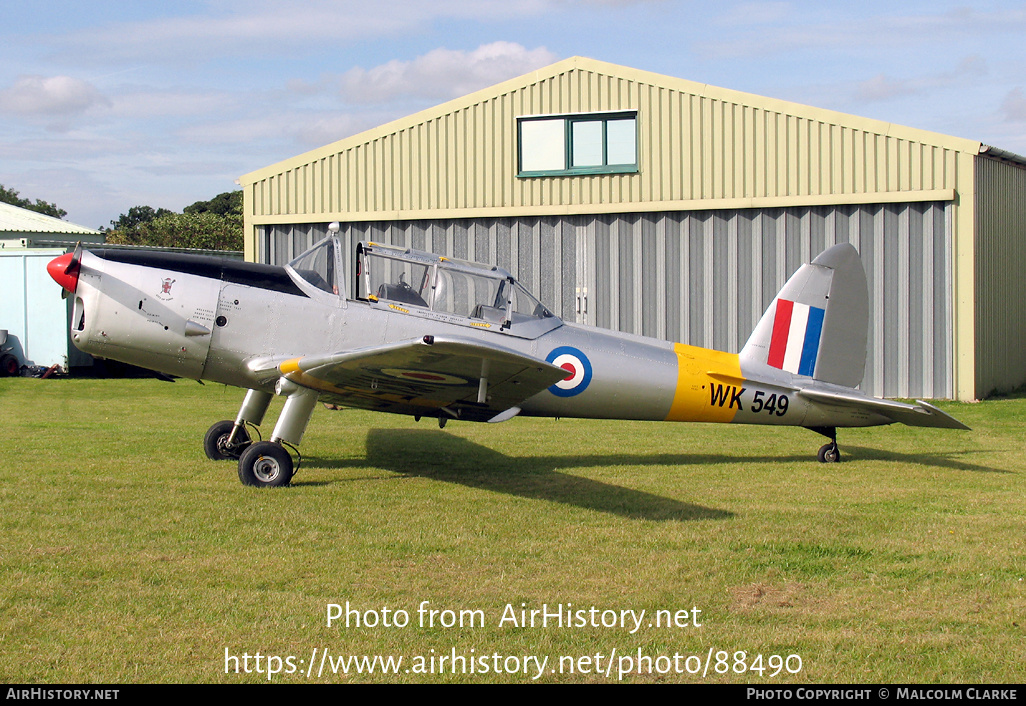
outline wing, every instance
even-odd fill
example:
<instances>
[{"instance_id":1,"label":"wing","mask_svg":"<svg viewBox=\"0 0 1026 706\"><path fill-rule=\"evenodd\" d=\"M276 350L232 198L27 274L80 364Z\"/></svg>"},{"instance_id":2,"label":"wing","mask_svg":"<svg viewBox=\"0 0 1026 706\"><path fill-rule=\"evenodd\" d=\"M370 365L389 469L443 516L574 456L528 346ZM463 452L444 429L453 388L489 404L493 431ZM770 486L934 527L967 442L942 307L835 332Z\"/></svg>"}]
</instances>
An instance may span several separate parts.
<instances>
[{"instance_id":1,"label":"wing","mask_svg":"<svg viewBox=\"0 0 1026 706\"><path fill-rule=\"evenodd\" d=\"M807 387L798 390L798 394L812 401L843 406L853 406L875 413L897 422L912 426L933 427L968 430L969 427L941 410L923 401L917 401L915 405L889 400L870 397L854 391L845 391L825 390Z\"/></svg>"},{"instance_id":2,"label":"wing","mask_svg":"<svg viewBox=\"0 0 1026 706\"><path fill-rule=\"evenodd\" d=\"M478 421L507 419L516 414L518 404L567 376L567 371L546 362L497 345L464 338L425 336L417 339L326 355L308 356L284 361L277 366L279 372L293 382L319 391L321 399L341 405L406 414L434 416L441 412L456 418Z\"/></svg>"}]
</instances>

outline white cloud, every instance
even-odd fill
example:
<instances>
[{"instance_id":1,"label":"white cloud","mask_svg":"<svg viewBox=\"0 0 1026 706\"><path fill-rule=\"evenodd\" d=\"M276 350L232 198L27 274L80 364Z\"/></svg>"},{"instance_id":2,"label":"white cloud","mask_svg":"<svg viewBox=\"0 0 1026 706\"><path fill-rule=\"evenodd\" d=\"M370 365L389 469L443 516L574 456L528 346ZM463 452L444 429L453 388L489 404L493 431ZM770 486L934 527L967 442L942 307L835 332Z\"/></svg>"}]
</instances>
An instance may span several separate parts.
<instances>
[{"instance_id":1,"label":"white cloud","mask_svg":"<svg viewBox=\"0 0 1026 706\"><path fill-rule=\"evenodd\" d=\"M1002 104L1001 110L1004 114L1007 121L1015 122L1026 121L1026 95L1021 87L1016 87L1007 94Z\"/></svg>"},{"instance_id":2,"label":"white cloud","mask_svg":"<svg viewBox=\"0 0 1026 706\"><path fill-rule=\"evenodd\" d=\"M144 86L135 86L120 91L111 101L111 113L117 117L137 120L148 119L186 118L191 117L217 115L230 111L237 110L243 98L229 91L196 91L179 88L157 89Z\"/></svg>"},{"instance_id":3,"label":"white cloud","mask_svg":"<svg viewBox=\"0 0 1026 706\"><path fill-rule=\"evenodd\" d=\"M409 35L443 21L480 20L499 22L502 18L536 16L552 9L555 0L435 0L392 0L388 3L370 3L363 0L307 0L288 2L277 0L220 0L194 11L134 22L117 22L70 33L62 37L60 53L91 63L171 61L178 64L184 61L200 61L229 52L238 55L273 55L284 51L319 52L329 54L353 40L362 41L372 37Z\"/></svg>"},{"instance_id":4,"label":"white cloud","mask_svg":"<svg viewBox=\"0 0 1026 706\"><path fill-rule=\"evenodd\" d=\"M792 3L788 2L744 2L727 9L725 14L716 19L716 25L730 27L775 24L792 18L794 10Z\"/></svg>"},{"instance_id":5,"label":"white cloud","mask_svg":"<svg viewBox=\"0 0 1026 706\"><path fill-rule=\"evenodd\" d=\"M469 51L436 49L409 61L392 61L369 69L355 68L340 76L325 75L313 81L289 79L281 91L249 96L251 103L265 106L266 110L244 113L228 110L210 110L221 117L217 120L189 121L172 128L174 136L184 144L212 146L274 144L290 144L307 149L330 143L397 118L437 101L463 95L551 63L559 58L544 48L528 49L516 43L493 42ZM176 97L170 92L166 97L152 96L140 101L142 94L130 96L131 102L162 106L169 100L203 104L203 95ZM339 95L348 108L339 110ZM128 112L118 101L117 113ZM172 104L157 111L175 110Z\"/></svg>"},{"instance_id":6,"label":"white cloud","mask_svg":"<svg viewBox=\"0 0 1026 706\"><path fill-rule=\"evenodd\" d=\"M350 103L380 103L401 97L416 97L436 99L447 99L460 96L547 65L557 60L557 56L544 47L529 50L517 43L499 41L483 45L470 52L440 48L431 51L410 61L394 60L367 70L359 67L350 70L341 76L340 89L343 99Z\"/></svg>"},{"instance_id":7,"label":"white cloud","mask_svg":"<svg viewBox=\"0 0 1026 706\"><path fill-rule=\"evenodd\" d=\"M856 99L865 102L881 101L895 97L915 93L919 90L910 82L905 80L889 78L881 73L871 78L858 84L856 92Z\"/></svg>"},{"instance_id":8,"label":"white cloud","mask_svg":"<svg viewBox=\"0 0 1026 706\"><path fill-rule=\"evenodd\" d=\"M136 153L139 147L126 138L116 138L90 133L68 131L64 135L58 136L47 135L43 137L18 138L8 134L6 139L0 141L0 160L8 165L18 162L22 162L35 165L48 164L65 164L69 162L82 162L104 155L123 155Z\"/></svg>"},{"instance_id":9,"label":"white cloud","mask_svg":"<svg viewBox=\"0 0 1026 706\"><path fill-rule=\"evenodd\" d=\"M192 146L207 146L214 149L237 149L242 146L247 149L255 145L270 144L282 146L291 145L301 151L325 145L398 118L402 116L403 111L382 112L378 111L351 113L332 111L305 111L281 110L256 117L235 119L191 125L177 130L173 133L184 144Z\"/></svg>"},{"instance_id":10,"label":"white cloud","mask_svg":"<svg viewBox=\"0 0 1026 706\"><path fill-rule=\"evenodd\" d=\"M292 78L287 80L286 85L286 90L289 94L293 94L303 96L311 96L319 93L324 89L321 83L309 81L301 78Z\"/></svg>"},{"instance_id":11,"label":"white cloud","mask_svg":"<svg viewBox=\"0 0 1026 706\"><path fill-rule=\"evenodd\" d=\"M575 5L587 5L615 7L627 7L648 4L655 5L665 3L667 0L553 0L554 4L561 4L572 7Z\"/></svg>"},{"instance_id":12,"label":"white cloud","mask_svg":"<svg viewBox=\"0 0 1026 706\"><path fill-rule=\"evenodd\" d=\"M375 112L373 113L345 114L329 114L311 119L309 115L305 121L296 121L292 134L296 143L306 150L328 144L401 117L401 114L384 114Z\"/></svg>"},{"instance_id":13,"label":"white cloud","mask_svg":"<svg viewBox=\"0 0 1026 706\"><path fill-rule=\"evenodd\" d=\"M1018 8L987 11L971 8L962 8L915 15L860 11L853 5L854 10L842 13L806 10L804 21L781 23L771 32L762 27L754 27L719 38L697 41L693 47L698 55L719 60L800 53L848 53L862 58L867 51L882 48L909 48L914 46L952 44L970 36L1018 35L1026 26L1026 10Z\"/></svg>"},{"instance_id":14,"label":"white cloud","mask_svg":"<svg viewBox=\"0 0 1026 706\"><path fill-rule=\"evenodd\" d=\"M0 91L0 111L22 115L39 115L51 117L66 117L78 114L96 105L109 105L109 101L91 84L85 81L67 76L21 76L11 87Z\"/></svg>"},{"instance_id":15,"label":"white cloud","mask_svg":"<svg viewBox=\"0 0 1026 706\"><path fill-rule=\"evenodd\" d=\"M912 78L899 79L880 74L858 84L855 93L856 100L866 102L880 101L956 86L965 85L986 74L988 70L985 60L976 54L962 59L952 71L927 74Z\"/></svg>"},{"instance_id":16,"label":"white cloud","mask_svg":"<svg viewBox=\"0 0 1026 706\"><path fill-rule=\"evenodd\" d=\"M242 117L211 122L205 122L176 129L174 133L184 143L191 146L202 145L208 146L248 144L266 140L278 140L289 134L297 122L309 118L300 114L275 112L251 117Z\"/></svg>"}]
</instances>

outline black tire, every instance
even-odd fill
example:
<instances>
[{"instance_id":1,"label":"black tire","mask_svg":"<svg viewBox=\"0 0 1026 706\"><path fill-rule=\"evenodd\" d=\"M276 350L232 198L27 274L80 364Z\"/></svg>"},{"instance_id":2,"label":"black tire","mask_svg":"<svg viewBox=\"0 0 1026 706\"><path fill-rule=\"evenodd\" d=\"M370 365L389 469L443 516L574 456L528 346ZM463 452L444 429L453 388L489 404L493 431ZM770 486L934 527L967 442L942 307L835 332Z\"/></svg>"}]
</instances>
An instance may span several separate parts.
<instances>
[{"instance_id":1,"label":"black tire","mask_svg":"<svg viewBox=\"0 0 1026 706\"><path fill-rule=\"evenodd\" d=\"M836 443L828 443L821 447L818 452L818 460L822 463L835 463L840 461L840 453Z\"/></svg>"},{"instance_id":2,"label":"black tire","mask_svg":"<svg viewBox=\"0 0 1026 706\"><path fill-rule=\"evenodd\" d=\"M244 485L256 487L281 487L289 484L293 476L293 461L288 451L278 444L270 441L262 441L251 444L244 452L239 460L239 479Z\"/></svg>"},{"instance_id":3,"label":"black tire","mask_svg":"<svg viewBox=\"0 0 1026 706\"><path fill-rule=\"evenodd\" d=\"M18 360L14 355L8 354L0 355L0 376L16 376L20 370L20 365Z\"/></svg>"},{"instance_id":4,"label":"black tire","mask_svg":"<svg viewBox=\"0 0 1026 706\"><path fill-rule=\"evenodd\" d=\"M228 446L228 441L235 423L231 420L223 420L212 425L208 430L204 439L204 449L208 458L215 461L238 460L251 442L248 430L244 427L239 430L232 445Z\"/></svg>"}]
</instances>

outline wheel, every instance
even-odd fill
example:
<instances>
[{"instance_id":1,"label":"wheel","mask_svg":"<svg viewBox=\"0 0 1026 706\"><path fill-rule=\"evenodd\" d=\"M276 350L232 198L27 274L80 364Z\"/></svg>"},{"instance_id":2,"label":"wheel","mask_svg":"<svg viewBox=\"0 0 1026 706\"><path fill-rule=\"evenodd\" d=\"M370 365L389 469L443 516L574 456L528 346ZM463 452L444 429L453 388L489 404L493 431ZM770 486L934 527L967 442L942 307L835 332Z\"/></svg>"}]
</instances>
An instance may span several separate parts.
<instances>
[{"instance_id":1,"label":"wheel","mask_svg":"<svg viewBox=\"0 0 1026 706\"><path fill-rule=\"evenodd\" d=\"M818 460L822 463L834 463L840 461L840 453L836 443L832 442L822 446L818 452Z\"/></svg>"},{"instance_id":2,"label":"wheel","mask_svg":"<svg viewBox=\"0 0 1026 706\"><path fill-rule=\"evenodd\" d=\"M251 444L243 453L239 461L239 479L245 485L260 487L281 487L289 484L293 475L293 463L290 454L280 444L268 441L262 441Z\"/></svg>"},{"instance_id":3,"label":"wheel","mask_svg":"<svg viewBox=\"0 0 1026 706\"><path fill-rule=\"evenodd\" d=\"M215 461L236 460L240 458L243 452L251 442L247 429L243 426L236 435L234 442L229 446L228 441L235 424L232 420L223 420L212 425L208 430L204 439L204 449L208 458Z\"/></svg>"},{"instance_id":4,"label":"wheel","mask_svg":"<svg viewBox=\"0 0 1026 706\"><path fill-rule=\"evenodd\" d=\"M13 376L17 375L20 369L20 365L18 360L14 355L8 354L3 354L0 358L0 376Z\"/></svg>"}]
</instances>

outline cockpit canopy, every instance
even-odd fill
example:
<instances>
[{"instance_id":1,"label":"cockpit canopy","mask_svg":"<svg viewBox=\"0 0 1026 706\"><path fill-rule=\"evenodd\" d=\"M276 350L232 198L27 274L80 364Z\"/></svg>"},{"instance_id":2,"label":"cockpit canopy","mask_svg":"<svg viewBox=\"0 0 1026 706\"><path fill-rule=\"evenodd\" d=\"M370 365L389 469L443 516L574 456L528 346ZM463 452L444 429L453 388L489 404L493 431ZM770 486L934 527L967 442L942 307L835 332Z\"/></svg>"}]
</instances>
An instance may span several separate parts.
<instances>
[{"instance_id":1,"label":"cockpit canopy","mask_svg":"<svg viewBox=\"0 0 1026 706\"><path fill-rule=\"evenodd\" d=\"M357 298L372 301L395 302L412 311L419 310L442 316L453 322L498 329L532 337L563 323L551 311L537 300L506 271L498 267L438 256L425 252L371 243L360 243L357 247Z\"/></svg>"},{"instance_id":2,"label":"cockpit canopy","mask_svg":"<svg viewBox=\"0 0 1026 706\"><path fill-rule=\"evenodd\" d=\"M354 298L376 304L391 305L391 309L432 319L497 331L521 337L533 338L561 325L562 321L536 299L506 271L498 267L444 257L426 252L361 241L356 248ZM329 294L342 295L347 289L341 277L341 248L337 237L331 236L315 245L290 263L288 268L306 284Z\"/></svg>"}]
</instances>

